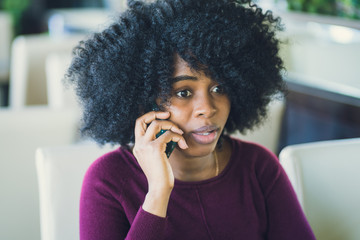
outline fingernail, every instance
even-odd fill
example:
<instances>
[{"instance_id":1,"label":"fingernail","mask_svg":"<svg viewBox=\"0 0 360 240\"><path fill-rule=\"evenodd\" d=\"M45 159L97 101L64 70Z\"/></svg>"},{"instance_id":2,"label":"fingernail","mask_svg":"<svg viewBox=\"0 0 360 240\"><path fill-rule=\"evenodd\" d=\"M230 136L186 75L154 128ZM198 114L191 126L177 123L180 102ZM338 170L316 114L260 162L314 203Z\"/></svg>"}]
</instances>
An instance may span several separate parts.
<instances>
[{"instance_id":1,"label":"fingernail","mask_svg":"<svg viewBox=\"0 0 360 240\"><path fill-rule=\"evenodd\" d=\"M182 147L184 149L185 149L189 148L186 142L185 141L181 141Z\"/></svg>"}]
</instances>

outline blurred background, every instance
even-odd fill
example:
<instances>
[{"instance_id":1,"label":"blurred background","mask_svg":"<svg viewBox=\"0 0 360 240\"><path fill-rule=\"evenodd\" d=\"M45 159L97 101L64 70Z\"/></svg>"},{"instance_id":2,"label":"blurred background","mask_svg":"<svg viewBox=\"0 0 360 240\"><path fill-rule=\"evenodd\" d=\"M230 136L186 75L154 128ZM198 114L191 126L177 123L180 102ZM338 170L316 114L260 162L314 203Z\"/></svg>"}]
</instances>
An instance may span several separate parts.
<instances>
[{"instance_id":1,"label":"blurred background","mask_svg":"<svg viewBox=\"0 0 360 240\"><path fill-rule=\"evenodd\" d=\"M7 240L21 239L40 240L39 197L35 164L35 151L38 147L74 144L83 141L78 133L80 110L73 92L62 84L64 72L71 60L71 51L76 44L90 34L106 27L128 6L125 0L0 0L0 239ZM288 86L288 93L283 99L269 106L269 122L253 132L245 136L237 134L238 137L259 142L277 154L287 145L325 140L353 138L360 137L360 0L264 0L256 2L265 10L272 10L274 14L282 18L285 29L278 35L282 42L280 53L284 60L287 71L283 74Z\"/></svg>"}]
</instances>

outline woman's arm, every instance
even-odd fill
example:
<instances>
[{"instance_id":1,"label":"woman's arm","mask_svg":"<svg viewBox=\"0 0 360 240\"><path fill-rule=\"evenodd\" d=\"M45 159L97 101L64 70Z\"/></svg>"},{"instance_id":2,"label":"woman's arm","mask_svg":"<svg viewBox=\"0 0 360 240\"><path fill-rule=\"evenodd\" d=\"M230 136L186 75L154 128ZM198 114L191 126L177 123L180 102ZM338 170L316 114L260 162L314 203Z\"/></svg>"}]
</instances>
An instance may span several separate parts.
<instances>
[{"instance_id":1,"label":"woman's arm","mask_svg":"<svg viewBox=\"0 0 360 240\"><path fill-rule=\"evenodd\" d=\"M109 174L103 163L105 157L102 157L93 163L87 171L83 181L80 200L80 239L83 240L110 239L125 239L130 227L129 221L128 221L124 210L117 200L112 186L113 184L107 179Z\"/></svg>"},{"instance_id":2,"label":"woman's arm","mask_svg":"<svg viewBox=\"0 0 360 240\"><path fill-rule=\"evenodd\" d=\"M141 206L138 210L133 220L131 225L124 209L118 199L120 195L124 194L108 178L109 172L102 171L104 169L101 165L101 161L98 161L90 167L84 179L83 184L80 201L80 240L100 240L98 239L117 240L124 239L128 240L133 239L139 240L144 239L161 239L165 230L166 223L166 219L149 213L143 210ZM132 210L127 211L131 212Z\"/></svg>"},{"instance_id":3,"label":"woman's arm","mask_svg":"<svg viewBox=\"0 0 360 240\"><path fill-rule=\"evenodd\" d=\"M166 144L171 141L178 142L179 147L186 148L187 146L183 137L181 136L183 132L171 122L165 120L171 115L166 112L151 112L144 115L137 120L135 128L135 143L133 152L146 177L148 187L148 191L140 208L138 209L135 217L130 225L128 217L125 213L129 210L122 206L117 197L123 195L129 196L131 193L123 191L121 187L124 183L113 182L117 179L118 172L110 170L104 173L104 169L112 169L112 166L103 168L104 161L98 161L89 168L83 182L80 205L80 232L81 240L106 239L134 239L138 240L145 239L160 239L165 230L166 222L166 214L170 195L174 185L174 176L168 159L165 152ZM161 129L168 130L157 139L156 135ZM115 172L113 176L109 175L109 172Z\"/></svg>"},{"instance_id":4,"label":"woman's arm","mask_svg":"<svg viewBox=\"0 0 360 240\"><path fill-rule=\"evenodd\" d=\"M157 112L153 111L143 115L137 119L135 127L135 143L133 153L136 158L146 177L148 182L148 189L149 189L143 204L143 209L148 212L161 217L165 217L171 192L174 186L174 175L168 159L165 152L167 143L171 141L178 142L180 148L185 149L187 148L186 142L182 136L183 131L170 121L164 120L170 117L170 112ZM162 129L167 131L157 138L156 136Z\"/></svg>"}]
</instances>

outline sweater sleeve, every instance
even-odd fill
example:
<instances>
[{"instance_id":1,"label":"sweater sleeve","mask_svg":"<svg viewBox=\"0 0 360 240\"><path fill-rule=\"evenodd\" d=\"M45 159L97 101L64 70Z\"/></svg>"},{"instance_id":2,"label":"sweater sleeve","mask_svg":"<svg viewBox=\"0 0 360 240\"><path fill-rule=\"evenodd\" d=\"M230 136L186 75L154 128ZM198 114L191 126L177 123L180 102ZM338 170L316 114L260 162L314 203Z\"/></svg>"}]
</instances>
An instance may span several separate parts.
<instances>
[{"instance_id":1,"label":"sweater sleeve","mask_svg":"<svg viewBox=\"0 0 360 240\"><path fill-rule=\"evenodd\" d=\"M141 207L138 212L131 227L127 237L126 240L140 240L163 239L166 223L166 218L164 218L157 216L145 211Z\"/></svg>"},{"instance_id":2,"label":"sweater sleeve","mask_svg":"<svg viewBox=\"0 0 360 240\"><path fill-rule=\"evenodd\" d=\"M121 184L111 182L113 178L111 172L107 172L100 162L95 162L88 170L84 178L81 192L80 203L80 240L100 240L98 239L117 240L124 239L129 240L143 240L162 239L165 231L166 222L166 218L162 218L149 213L143 210L141 206L133 214L135 215L134 219L129 219L122 205L119 200L120 191Z\"/></svg>"},{"instance_id":3,"label":"sweater sleeve","mask_svg":"<svg viewBox=\"0 0 360 240\"><path fill-rule=\"evenodd\" d=\"M263 167L260 180L263 187L267 209L268 223L267 240L285 240L289 239L296 240L314 240L316 239L308 222L301 207L291 184L285 172L276 157L272 156L270 161L267 162Z\"/></svg>"}]
</instances>

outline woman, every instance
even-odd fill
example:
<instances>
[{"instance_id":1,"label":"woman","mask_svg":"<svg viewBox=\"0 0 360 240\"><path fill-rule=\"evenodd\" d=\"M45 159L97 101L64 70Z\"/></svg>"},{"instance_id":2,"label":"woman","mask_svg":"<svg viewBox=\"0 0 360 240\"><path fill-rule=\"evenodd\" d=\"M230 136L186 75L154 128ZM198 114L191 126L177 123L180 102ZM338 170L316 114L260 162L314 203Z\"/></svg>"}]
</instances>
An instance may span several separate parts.
<instances>
[{"instance_id":1,"label":"woman","mask_svg":"<svg viewBox=\"0 0 360 240\"><path fill-rule=\"evenodd\" d=\"M275 156L264 148L256 144L233 139L225 135L237 130L243 132L256 126L266 115L266 107L273 97L284 89L281 74L283 66L278 54L278 41L275 37L275 31L279 29L279 20L247 1L221 0L161 0L151 3L129 1L129 9L121 15L120 19L106 30L81 43L77 48L67 76L70 82L74 83L84 108L83 132L100 143L122 144L120 148L101 157L92 164L84 178L80 206L80 235L82 240L97 239L255 239L297 240L315 239L301 209L287 177ZM175 149L168 151L171 143L175 143Z\"/></svg>"}]
</instances>

